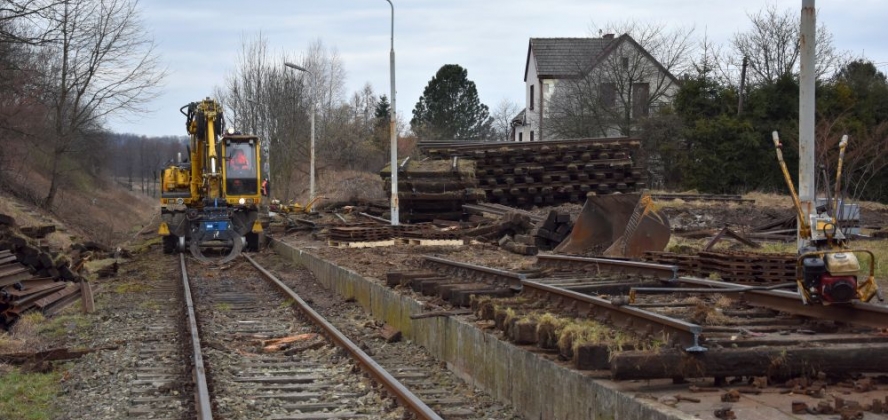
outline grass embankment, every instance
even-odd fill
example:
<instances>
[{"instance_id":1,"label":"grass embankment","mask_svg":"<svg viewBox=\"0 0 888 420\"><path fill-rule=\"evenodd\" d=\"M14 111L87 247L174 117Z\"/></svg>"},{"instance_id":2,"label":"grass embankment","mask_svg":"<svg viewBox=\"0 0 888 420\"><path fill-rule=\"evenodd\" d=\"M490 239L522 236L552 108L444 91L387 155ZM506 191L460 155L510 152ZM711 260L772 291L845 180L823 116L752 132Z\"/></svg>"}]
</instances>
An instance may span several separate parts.
<instances>
[{"instance_id":1,"label":"grass embankment","mask_svg":"<svg viewBox=\"0 0 888 420\"><path fill-rule=\"evenodd\" d=\"M57 369L48 372L32 371L27 368L0 365L0 418L36 420L52 419L58 411L54 404L55 398L60 390L60 383L63 373ZM53 335L60 334L64 335L68 324L74 321L69 317L59 317L48 320L38 313L29 313L22 317L9 332L0 335L0 352L5 353L21 352L33 349L43 339L41 335L45 333ZM75 325L82 325L82 322L74 322Z\"/></svg>"},{"instance_id":2,"label":"grass embankment","mask_svg":"<svg viewBox=\"0 0 888 420\"><path fill-rule=\"evenodd\" d=\"M59 384L62 374L54 370L48 373L24 373L15 369L0 375L0 411L2 418L30 420L47 420L52 418L57 411L54 406L53 402L59 391Z\"/></svg>"}]
</instances>

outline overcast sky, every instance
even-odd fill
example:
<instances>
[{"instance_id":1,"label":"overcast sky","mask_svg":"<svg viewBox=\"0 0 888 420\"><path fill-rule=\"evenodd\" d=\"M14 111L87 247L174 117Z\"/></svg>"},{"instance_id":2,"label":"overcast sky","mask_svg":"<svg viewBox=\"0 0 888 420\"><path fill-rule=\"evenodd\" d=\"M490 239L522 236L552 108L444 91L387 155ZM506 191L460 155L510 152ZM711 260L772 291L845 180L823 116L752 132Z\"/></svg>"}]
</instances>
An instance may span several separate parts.
<instances>
[{"instance_id":1,"label":"overcast sky","mask_svg":"<svg viewBox=\"0 0 888 420\"><path fill-rule=\"evenodd\" d=\"M582 37L594 35L608 22L629 19L675 26L694 26L696 38L705 35L716 44L727 44L732 35L749 27L748 15L775 3L779 10L801 8L801 0L758 1L716 0L612 0L393 0L395 7L394 45L396 56L397 112L408 122L422 91L435 72L444 64L458 64L467 69L469 79L475 82L482 102L492 109L504 98L523 105L523 76L529 37ZM203 1L142 0L140 5L147 31L156 40L158 54L170 73L160 96L150 104L151 113L110 120L111 130L146 135L184 135L184 118L178 111L181 106L211 95L214 86L222 86L226 74L231 71L243 39L254 39L260 31L267 39L271 54L285 52L298 57L312 40L321 39L326 47L338 50L347 72L347 92L352 93L370 82L376 93L389 95L390 6L385 0L320 0L316 1L224 0ZM883 72L888 71L888 44L885 39L888 4L885 0L817 0L818 24L824 23L833 34L836 48L876 61Z\"/></svg>"}]
</instances>

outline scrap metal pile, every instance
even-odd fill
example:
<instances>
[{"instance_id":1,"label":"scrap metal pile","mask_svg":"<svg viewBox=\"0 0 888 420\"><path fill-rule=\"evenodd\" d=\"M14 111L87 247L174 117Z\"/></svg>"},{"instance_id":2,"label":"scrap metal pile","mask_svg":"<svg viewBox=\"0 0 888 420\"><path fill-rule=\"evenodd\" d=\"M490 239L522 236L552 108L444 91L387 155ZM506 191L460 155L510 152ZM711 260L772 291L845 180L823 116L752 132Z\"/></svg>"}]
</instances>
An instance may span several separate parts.
<instances>
[{"instance_id":1,"label":"scrap metal pile","mask_svg":"<svg viewBox=\"0 0 888 420\"><path fill-rule=\"evenodd\" d=\"M472 205L473 209L480 214L470 216L466 222L457 222L437 219L429 223L405 224L394 226L373 222L339 223L327 226L317 235L326 237L328 245L341 248L356 248L392 245L397 243L411 245L461 245L470 240L493 242L497 241L504 249L523 255L536 255L540 249L549 250L558 244L570 231L570 214L553 210L547 217L540 217L517 209L489 207L488 205Z\"/></svg>"},{"instance_id":2,"label":"scrap metal pile","mask_svg":"<svg viewBox=\"0 0 888 420\"><path fill-rule=\"evenodd\" d=\"M79 272L89 254L96 251L97 245L78 245L72 249L79 261L74 263L70 256L61 252L51 252L48 247L36 245L38 240L55 231L54 226L26 227L16 230L14 218L0 214L0 325L8 327L27 311L40 311L47 315L53 314L81 297L83 282ZM116 270L116 266L107 269Z\"/></svg>"}]
</instances>

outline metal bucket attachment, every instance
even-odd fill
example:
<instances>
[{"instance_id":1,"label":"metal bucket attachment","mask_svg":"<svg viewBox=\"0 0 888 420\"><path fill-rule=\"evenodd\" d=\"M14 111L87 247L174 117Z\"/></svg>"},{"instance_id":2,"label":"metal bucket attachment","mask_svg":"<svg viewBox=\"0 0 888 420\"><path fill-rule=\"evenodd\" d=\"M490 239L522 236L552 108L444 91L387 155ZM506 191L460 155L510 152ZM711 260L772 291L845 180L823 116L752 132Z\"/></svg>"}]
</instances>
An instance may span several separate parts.
<instances>
[{"instance_id":1,"label":"metal bucket attachment","mask_svg":"<svg viewBox=\"0 0 888 420\"><path fill-rule=\"evenodd\" d=\"M581 254L600 254L611 257L641 257L645 251L662 251L668 243L671 235L668 220L654 210L651 198L648 194L615 194L601 196L589 195L578 217L570 234L554 251L562 253Z\"/></svg>"}]
</instances>

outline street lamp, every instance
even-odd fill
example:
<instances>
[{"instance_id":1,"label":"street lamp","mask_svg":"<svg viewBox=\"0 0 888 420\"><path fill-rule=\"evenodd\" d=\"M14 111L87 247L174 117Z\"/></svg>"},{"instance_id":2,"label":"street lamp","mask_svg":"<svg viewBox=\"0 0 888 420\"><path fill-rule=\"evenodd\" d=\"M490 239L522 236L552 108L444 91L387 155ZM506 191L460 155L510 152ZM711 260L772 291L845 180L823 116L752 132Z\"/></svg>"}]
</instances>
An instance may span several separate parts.
<instances>
[{"instance_id":1,"label":"street lamp","mask_svg":"<svg viewBox=\"0 0 888 420\"><path fill-rule=\"evenodd\" d=\"M284 65L295 70L307 73L311 76L312 80L311 94L312 100L312 109L310 121L311 130L310 151L310 195L309 202L313 201L315 197L315 123L316 103L314 95L315 86L314 79L314 75L312 72L305 68L289 62L285 62Z\"/></svg>"},{"instance_id":2,"label":"street lamp","mask_svg":"<svg viewBox=\"0 0 888 420\"><path fill-rule=\"evenodd\" d=\"M396 105L395 96L396 92L395 85L395 53L393 45L394 21L394 7L391 0L385 0L391 5L391 36L390 69L391 100L390 123L391 155L391 161L390 165L391 169L391 225L396 227L399 223L399 205L397 180L398 176L397 153L396 113Z\"/></svg>"}]
</instances>

